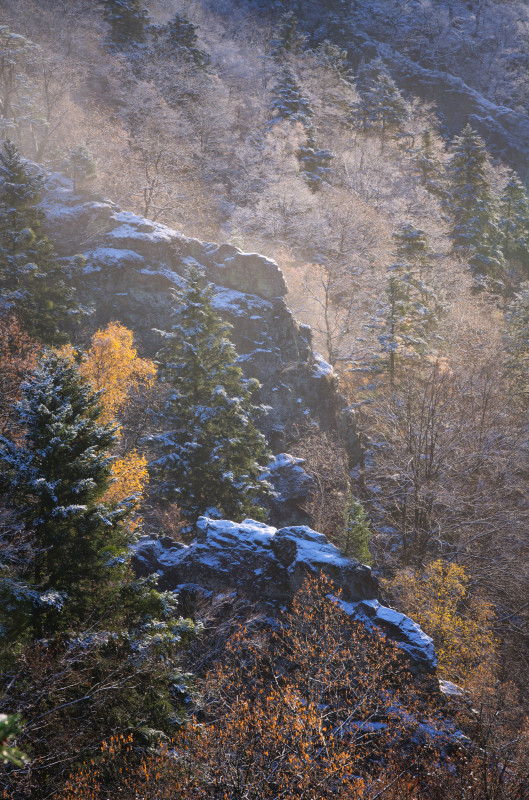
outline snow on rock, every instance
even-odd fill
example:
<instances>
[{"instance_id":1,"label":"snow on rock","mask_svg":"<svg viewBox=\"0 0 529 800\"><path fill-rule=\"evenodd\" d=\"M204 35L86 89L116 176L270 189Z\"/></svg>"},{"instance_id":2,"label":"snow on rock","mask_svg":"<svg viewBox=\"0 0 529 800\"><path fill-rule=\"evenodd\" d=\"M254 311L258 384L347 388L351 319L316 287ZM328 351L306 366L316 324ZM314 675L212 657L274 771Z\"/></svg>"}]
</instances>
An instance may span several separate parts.
<instances>
[{"instance_id":1,"label":"snow on rock","mask_svg":"<svg viewBox=\"0 0 529 800\"><path fill-rule=\"evenodd\" d=\"M167 539L141 539L134 547L133 564L139 575L159 574L161 588L189 590L189 586L207 592L237 592L256 600L278 604L287 603L301 586L308 575L318 576L322 573L330 579L341 594L337 601L346 613L369 628L380 628L408 654L419 668L431 672L436 668L436 657L432 641L415 622L399 612L381 605L377 599L378 586L370 568L344 556L325 536L306 526L289 526L280 529L249 519L240 523L201 516L197 524L197 539L188 546ZM290 464L292 456L284 454L278 458L279 463Z\"/></svg>"},{"instance_id":2,"label":"snow on rock","mask_svg":"<svg viewBox=\"0 0 529 800\"><path fill-rule=\"evenodd\" d=\"M313 358L313 365L312 370L315 377L320 378L328 378L333 376L334 372L332 366L318 353L314 351Z\"/></svg>"},{"instance_id":3,"label":"snow on rock","mask_svg":"<svg viewBox=\"0 0 529 800\"><path fill-rule=\"evenodd\" d=\"M258 312L263 313L269 313L271 309L271 304L267 301L258 296L242 292L232 289L216 286L214 292L212 299L212 306L219 312L228 313L233 316L240 317L248 316L251 321L261 320L262 318Z\"/></svg>"},{"instance_id":4,"label":"snow on rock","mask_svg":"<svg viewBox=\"0 0 529 800\"><path fill-rule=\"evenodd\" d=\"M74 192L70 180L59 174L44 174L45 192L41 206L46 214L47 230L59 255L69 257L83 251L87 266L75 278L78 297L82 303L96 308L96 323L100 328L112 320L118 320L134 331L141 340L145 356L153 356L162 344L156 330L169 330L171 325L172 289L183 287L187 268L194 266L202 270L206 279L214 285L213 305L223 319L232 325L231 334L245 377L257 378L261 385L253 398L270 409L258 422L274 453L283 450L293 425L304 427L313 420L322 430L340 430L352 460L359 452L355 424L344 400L339 396L334 378L323 361L313 354L311 330L296 321L284 300L287 289L282 272L273 260L255 253L245 253L233 245L204 242L186 236L160 223L122 209L114 203L98 196L89 198Z\"/></svg>"},{"instance_id":5,"label":"snow on rock","mask_svg":"<svg viewBox=\"0 0 529 800\"><path fill-rule=\"evenodd\" d=\"M321 571L339 585L348 600L355 601L376 596L377 583L369 568L355 560L346 558L322 535L305 526L295 526L278 529L252 520L246 520L240 523L201 517L197 523L198 533L196 541L186 546L166 540L143 539L135 546L134 561L136 570L141 574L159 573L161 580L161 586L174 589L183 583L194 583L204 588L218 590L237 589L276 601L288 599L302 584L307 574L319 575Z\"/></svg>"},{"instance_id":6,"label":"snow on rock","mask_svg":"<svg viewBox=\"0 0 529 800\"><path fill-rule=\"evenodd\" d=\"M108 247L99 247L85 253L87 266L93 267L121 268L126 265L140 268L145 264L145 259L139 254L132 250L127 250Z\"/></svg>"},{"instance_id":7,"label":"snow on rock","mask_svg":"<svg viewBox=\"0 0 529 800\"><path fill-rule=\"evenodd\" d=\"M262 255L255 253L244 253L231 245L223 245L209 255L212 266L212 276L215 281L228 287L253 294L257 294L265 299L272 299L276 297L283 297L287 292L287 288L283 274L276 262Z\"/></svg>"},{"instance_id":8,"label":"snow on rock","mask_svg":"<svg viewBox=\"0 0 529 800\"><path fill-rule=\"evenodd\" d=\"M432 639L424 633L418 624L403 614L393 609L381 605L376 598L364 599L359 602L349 602L342 596L338 601L341 607L352 617L363 623L369 628L375 626L381 629L417 662L421 664L430 671L434 671L438 663Z\"/></svg>"},{"instance_id":9,"label":"snow on rock","mask_svg":"<svg viewBox=\"0 0 529 800\"><path fill-rule=\"evenodd\" d=\"M306 501L315 488L314 480L303 469L304 460L285 453L279 453L268 466L264 477L273 487L275 495L266 501L271 513L271 520L274 524L284 520L303 517L300 507L302 503Z\"/></svg>"}]
</instances>

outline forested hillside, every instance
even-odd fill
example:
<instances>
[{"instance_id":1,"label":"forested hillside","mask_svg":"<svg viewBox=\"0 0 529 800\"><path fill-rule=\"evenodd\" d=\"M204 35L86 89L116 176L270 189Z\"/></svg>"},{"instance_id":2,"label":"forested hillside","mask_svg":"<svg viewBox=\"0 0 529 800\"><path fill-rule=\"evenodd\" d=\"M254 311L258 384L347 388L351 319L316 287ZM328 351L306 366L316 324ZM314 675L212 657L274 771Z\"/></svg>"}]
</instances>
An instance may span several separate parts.
<instances>
[{"instance_id":1,"label":"forested hillside","mask_svg":"<svg viewBox=\"0 0 529 800\"><path fill-rule=\"evenodd\" d=\"M529 229L528 6L521 0L41 0L2 0L0 14L0 789L8 800L125 800L303 798L522 800L529 796L529 550L528 543Z\"/></svg>"}]
</instances>

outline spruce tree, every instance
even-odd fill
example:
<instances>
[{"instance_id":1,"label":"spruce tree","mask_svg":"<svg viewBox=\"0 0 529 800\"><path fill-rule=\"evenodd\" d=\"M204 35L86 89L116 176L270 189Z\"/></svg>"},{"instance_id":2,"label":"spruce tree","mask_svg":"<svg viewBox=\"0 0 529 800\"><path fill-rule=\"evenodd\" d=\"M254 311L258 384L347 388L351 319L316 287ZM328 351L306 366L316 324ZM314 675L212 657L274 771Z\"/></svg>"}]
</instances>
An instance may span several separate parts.
<instances>
[{"instance_id":1,"label":"spruce tree","mask_svg":"<svg viewBox=\"0 0 529 800\"><path fill-rule=\"evenodd\" d=\"M378 58L366 63L361 64L358 72L356 84L360 99L358 103L353 107L353 121L361 121L364 129L380 126L383 133L401 131L409 115L408 106L401 93L389 74L382 60Z\"/></svg>"},{"instance_id":2,"label":"spruce tree","mask_svg":"<svg viewBox=\"0 0 529 800\"><path fill-rule=\"evenodd\" d=\"M306 145L299 148L296 155L299 162L302 174L312 192L318 191L324 182L329 180L331 172L331 164L334 154L329 150L317 148L312 129L308 129Z\"/></svg>"},{"instance_id":3,"label":"spruce tree","mask_svg":"<svg viewBox=\"0 0 529 800\"><path fill-rule=\"evenodd\" d=\"M0 118L2 122L3 135L20 137L28 123L35 125L35 107L38 90L36 81L33 76L34 68L41 56L39 46L23 36L10 30L6 25L0 25Z\"/></svg>"},{"instance_id":4,"label":"spruce tree","mask_svg":"<svg viewBox=\"0 0 529 800\"><path fill-rule=\"evenodd\" d=\"M307 41L307 36L299 32L298 27L298 20L296 14L291 10L281 15L279 21L275 38L271 42L271 48L273 57L279 61L287 54L294 54L301 53L305 48Z\"/></svg>"},{"instance_id":5,"label":"spruce tree","mask_svg":"<svg viewBox=\"0 0 529 800\"><path fill-rule=\"evenodd\" d=\"M69 151L66 162L66 171L73 181L73 188L74 192L85 186L88 181L92 180L96 177L97 171L95 159L89 149L85 145L81 145Z\"/></svg>"},{"instance_id":6,"label":"spruce tree","mask_svg":"<svg viewBox=\"0 0 529 800\"><path fill-rule=\"evenodd\" d=\"M32 624L36 633L53 632L65 624L86 620L94 608L101 605L101 592L112 583L117 586L122 578L127 542L121 522L130 510L126 505L112 509L99 501L109 485L111 462L109 451L116 438L115 427L97 423L101 412L97 396L79 376L76 365L70 357L49 352L23 386L23 398L18 407L19 422L24 434L21 442L0 438L0 486L7 505L33 536L35 554L26 580L39 592L39 598L32 610Z\"/></svg>"},{"instance_id":7,"label":"spruce tree","mask_svg":"<svg viewBox=\"0 0 529 800\"><path fill-rule=\"evenodd\" d=\"M74 292L68 285L67 267L59 262L49 240L42 232L43 213L37 208L42 182L39 176L32 173L12 142L6 141L0 155L0 287L4 304L14 309L30 335L48 344L59 344L67 338L66 333L82 310L74 300Z\"/></svg>"},{"instance_id":8,"label":"spruce tree","mask_svg":"<svg viewBox=\"0 0 529 800\"><path fill-rule=\"evenodd\" d=\"M446 190L444 184L444 169L442 163L435 153L434 148L431 131L427 129L421 133L421 143L414 157L414 164L419 173L421 182L430 193L442 198L445 198Z\"/></svg>"},{"instance_id":9,"label":"spruce tree","mask_svg":"<svg viewBox=\"0 0 529 800\"><path fill-rule=\"evenodd\" d=\"M371 534L371 530L369 521L360 502L354 498L353 494L349 494L345 504L343 516L343 529L344 551L345 555L357 558L361 563L371 565L371 555L369 549L369 542Z\"/></svg>"},{"instance_id":10,"label":"spruce tree","mask_svg":"<svg viewBox=\"0 0 529 800\"><path fill-rule=\"evenodd\" d=\"M446 205L452 221L452 236L455 253L467 259L472 269L479 274L494 278L500 277L504 268L504 261L500 245L501 236L496 219L496 210L494 196L487 176L488 157L484 142L468 123L461 134L455 138L452 146L453 152L448 170L449 185Z\"/></svg>"},{"instance_id":11,"label":"spruce tree","mask_svg":"<svg viewBox=\"0 0 529 800\"><path fill-rule=\"evenodd\" d=\"M148 13L143 7L141 0L103 0L104 5L103 18L111 27L111 37L113 42L120 47L143 42L146 37L146 29L148 21Z\"/></svg>"},{"instance_id":12,"label":"spruce tree","mask_svg":"<svg viewBox=\"0 0 529 800\"><path fill-rule=\"evenodd\" d=\"M347 50L343 49L328 39L320 43L315 51L315 55L323 66L333 72L339 80L348 84L353 84L354 79L349 62L349 58Z\"/></svg>"},{"instance_id":13,"label":"spruce tree","mask_svg":"<svg viewBox=\"0 0 529 800\"><path fill-rule=\"evenodd\" d=\"M0 604L0 662L8 668L0 677L0 708L10 711L32 709L24 729L24 742L31 759L40 764L36 776L28 775L28 796L39 798L55 793L76 764L98 752L102 741L110 736L133 735L136 747L171 734L183 716L182 703L188 679L178 667L178 654L194 630L193 622L177 617L177 598L172 592L158 593L155 578L134 578L131 568L131 536L125 523L134 501L112 505L101 500L109 485L112 446L116 437L115 426L100 424L99 397L80 376L72 356L47 351L40 364L23 385L23 399L18 406L21 436L17 441L0 440L0 489L4 504L28 538L28 555L20 565L20 535L9 565L4 552L0 561L0 588L3 602L11 588L9 602ZM46 718L46 736L42 734L42 718ZM2 578L10 578L10 588ZM41 768L47 776L43 784Z\"/></svg>"},{"instance_id":14,"label":"spruce tree","mask_svg":"<svg viewBox=\"0 0 529 800\"><path fill-rule=\"evenodd\" d=\"M160 353L164 379L170 389L163 420L165 431L151 440L161 452L153 466L161 481L160 491L165 498L177 500L187 518L192 522L213 506L226 517L238 521L247 516L262 519L266 515L258 501L269 493L269 487L261 479L264 467L271 459L263 436L254 425L253 419L264 408L251 405L251 395L260 386L255 379L244 379L236 361L236 353L228 338L229 326L220 320L211 305L212 286L202 287L202 274L197 270L190 270L186 291L175 293L174 324L171 331L162 333L167 344Z\"/></svg>"},{"instance_id":15,"label":"spruce tree","mask_svg":"<svg viewBox=\"0 0 529 800\"><path fill-rule=\"evenodd\" d=\"M429 253L425 233L410 224L404 224L393 236L395 243L395 261L389 268L385 294L375 320L367 326L378 330L378 339L381 350L371 364L372 371L387 373L391 387L395 385L398 364L410 359L416 360L431 354L431 339L439 320L442 309L442 304L435 291L425 280L429 265Z\"/></svg>"},{"instance_id":16,"label":"spruce tree","mask_svg":"<svg viewBox=\"0 0 529 800\"><path fill-rule=\"evenodd\" d=\"M192 23L182 14L178 12L169 20L165 28L170 49L189 59L198 67L205 67L211 58L197 46L198 41L197 30L196 26Z\"/></svg>"},{"instance_id":17,"label":"spruce tree","mask_svg":"<svg viewBox=\"0 0 529 800\"><path fill-rule=\"evenodd\" d=\"M529 199L524 186L517 175L513 171L504 189L500 200L499 213L499 225L503 252L506 259L521 267L527 272L529 268Z\"/></svg>"},{"instance_id":18,"label":"spruce tree","mask_svg":"<svg viewBox=\"0 0 529 800\"><path fill-rule=\"evenodd\" d=\"M271 104L271 108L274 113L272 123L279 121L287 121L300 122L306 127L310 126L310 122L313 112L308 100L303 96L301 88L292 70L288 66L284 66L280 71L277 84L274 89L274 96Z\"/></svg>"},{"instance_id":19,"label":"spruce tree","mask_svg":"<svg viewBox=\"0 0 529 800\"><path fill-rule=\"evenodd\" d=\"M373 105L373 112L375 120L381 125L383 133L390 132L401 132L409 115L408 106L401 93L387 71L388 70L382 69L371 87L371 102Z\"/></svg>"}]
</instances>

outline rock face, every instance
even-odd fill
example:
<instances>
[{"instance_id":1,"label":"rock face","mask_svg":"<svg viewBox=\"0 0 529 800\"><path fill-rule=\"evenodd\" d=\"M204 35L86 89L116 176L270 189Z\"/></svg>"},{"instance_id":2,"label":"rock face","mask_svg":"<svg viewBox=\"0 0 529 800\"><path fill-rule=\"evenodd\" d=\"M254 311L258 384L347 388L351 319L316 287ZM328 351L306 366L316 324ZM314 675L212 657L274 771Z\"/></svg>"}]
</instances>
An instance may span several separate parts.
<instances>
[{"instance_id":1,"label":"rock face","mask_svg":"<svg viewBox=\"0 0 529 800\"><path fill-rule=\"evenodd\" d=\"M67 258L82 251L86 259L86 267L71 274L83 302L96 305L97 325L102 326L116 318L140 336L148 354L152 355L161 346L161 339L153 330L170 328L171 289L183 288L187 267L199 266L214 285L214 306L220 315L233 326L232 337L245 375L259 379L262 386L254 401L266 405L271 409L260 424L274 452L280 451L294 430L303 428L315 421L325 430L339 431L352 459L357 455L358 442L353 420L338 393L332 369L312 350L311 329L295 320L284 300L287 289L282 273L275 261L254 253L244 253L232 245L205 243L187 237L172 229L121 209L111 202L101 199L88 201L73 193L71 182L62 175L54 174L46 178L46 194L42 207L46 214L49 233L59 254Z\"/></svg>"},{"instance_id":2,"label":"rock face","mask_svg":"<svg viewBox=\"0 0 529 800\"><path fill-rule=\"evenodd\" d=\"M308 517L302 510L303 504L316 489L315 481L303 470L304 459L298 458L282 452L276 456L268 467L266 473L263 477L272 485L275 494L265 502L270 511L269 519L272 525L284 525L287 521L296 520L308 521Z\"/></svg>"},{"instance_id":3,"label":"rock face","mask_svg":"<svg viewBox=\"0 0 529 800\"><path fill-rule=\"evenodd\" d=\"M381 627L423 669L430 671L435 668L436 660L432 642L412 620L393 610L380 606L377 599L378 587L370 568L344 556L322 535L305 526L295 526L278 529L249 519L239 523L202 517L198 523L197 540L188 546L169 539L143 539L136 545L133 560L134 567L140 575L159 574L161 588L179 590L203 590L217 592L235 591L252 598L278 605L288 602L303 583L307 575L326 574L341 591L341 603L346 612L369 627Z\"/></svg>"}]
</instances>

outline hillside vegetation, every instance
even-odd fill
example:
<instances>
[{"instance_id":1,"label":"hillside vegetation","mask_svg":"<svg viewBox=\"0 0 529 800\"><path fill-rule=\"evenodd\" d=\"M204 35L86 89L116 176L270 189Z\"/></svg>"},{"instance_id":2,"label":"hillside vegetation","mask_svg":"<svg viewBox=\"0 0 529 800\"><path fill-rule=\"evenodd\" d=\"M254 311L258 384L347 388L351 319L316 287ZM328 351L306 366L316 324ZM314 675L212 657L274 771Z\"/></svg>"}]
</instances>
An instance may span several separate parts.
<instances>
[{"instance_id":1,"label":"hillside vegetation","mask_svg":"<svg viewBox=\"0 0 529 800\"><path fill-rule=\"evenodd\" d=\"M326 0L325 2L237 2L236 0L5 0L0 7L0 784L6 798L524 798L528 793L529 553L528 540L529 200L522 151L529 82L527 81L529 12L525 1L461 0ZM185 270L172 269L171 326L146 334L144 324L133 331L118 302L110 314L86 289L102 267L91 256L102 240L112 211L136 234L151 223L277 261L289 286L286 300L298 322L311 325L314 346L333 369L320 366L329 398L334 391L333 373L342 399L335 401L355 436L331 429L309 413L310 400L292 394L307 423L295 422L274 439L264 421L258 381L235 346L199 257L211 251L186 240ZM281 526L309 523L348 556L372 566L384 599L420 624L434 638L444 696L391 642L354 622L330 599L336 587L315 578L284 608L224 606L225 600L187 602L133 572L131 554L141 535L175 548L196 538L199 517L263 520L274 503L269 464L280 446L301 459L308 489L291 504ZM295 333L298 359L313 360L309 333L268 302L271 318ZM61 209L69 245L55 237L50 173L62 173L54 190L69 196ZM302 393L291 344L283 342L287 391ZM461 89L453 116L443 114L436 80ZM153 257L125 249L121 268ZM509 142L497 120L514 120ZM235 334L250 341L248 321ZM255 282L255 301L263 305L262 287ZM464 99L473 96L472 114L465 115ZM488 109L481 126L475 108Z\"/></svg>"}]
</instances>

